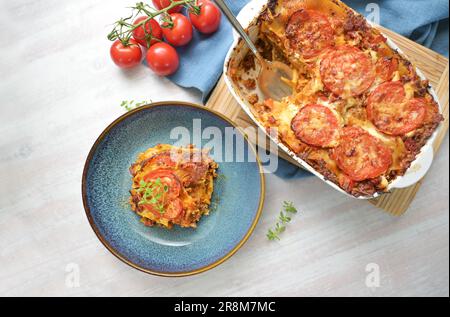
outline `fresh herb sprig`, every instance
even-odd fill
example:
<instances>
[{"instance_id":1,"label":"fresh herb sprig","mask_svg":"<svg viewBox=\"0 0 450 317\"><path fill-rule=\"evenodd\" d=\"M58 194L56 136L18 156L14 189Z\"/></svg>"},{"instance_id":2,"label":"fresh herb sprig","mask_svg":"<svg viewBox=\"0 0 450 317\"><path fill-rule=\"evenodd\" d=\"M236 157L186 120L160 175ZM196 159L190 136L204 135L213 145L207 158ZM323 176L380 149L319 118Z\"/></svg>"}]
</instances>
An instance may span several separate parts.
<instances>
[{"instance_id":1,"label":"fresh herb sprig","mask_svg":"<svg viewBox=\"0 0 450 317\"><path fill-rule=\"evenodd\" d=\"M128 17L122 18L115 22L113 29L108 35L108 40L113 41L120 40L124 46L128 46L133 35L133 31L141 27L143 27L147 44L149 47L152 40L160 40L153 37L151 27L148 22L158 16L162 15L162 28L173 28L173 22L167 12L177 6L182 6L186 7L194 14L198 15L200 12L200 7L196 0L172 0L171 4L165 8L158 10L143 2L139 2L131 7L132 11ZM135 24L133 23L136 18L142 15L147 16L147 18ZM150 26L150 30L146 27L143 26Z\"/></svg>"},{"instance_id":2,"label":"fresh herb sprig","mask_svg":"<svg viewBox=\"0 0 450 317\"><path fill-rule=\"evenodd\" d=\"M280 213L278 217L278 221L275 226L274 228L269 229L266 235L267 237L270 241L281 240L279 235L286 231L286 225L291 222L292 218L292 215L297 214L298 212L296 208L293 204L293 202L284 201L283 205L283 209Z\"/></svg>"},{"instance_id":3,"label":"fresh herb sprig","mask_svg":"<svg viewBox=\"0 0 450 317\"><path fill-rule=\"evenodd\" d=\"M162 216L165 212L163 199L163 195L167 193L169 189L167 185L163 184L160 178L159 178L154 181L147 182L143 180L139 183L139 187L137 191L142 197L138 204L141 205L152 205Z\"/></svg>"},{"instance_id":4,"label":"fresh herb sprig","mask_svg":"<svg viewBox=\"0 0 450 317\"><path fill-rule=\"evenodd\" d=\"M146 101L136 102L133 100L129 101L123 100L120 106L126 110L126 111L130 111L147 104L151 103L151 100L150 102Z\"/></svg>"}]
</instances>

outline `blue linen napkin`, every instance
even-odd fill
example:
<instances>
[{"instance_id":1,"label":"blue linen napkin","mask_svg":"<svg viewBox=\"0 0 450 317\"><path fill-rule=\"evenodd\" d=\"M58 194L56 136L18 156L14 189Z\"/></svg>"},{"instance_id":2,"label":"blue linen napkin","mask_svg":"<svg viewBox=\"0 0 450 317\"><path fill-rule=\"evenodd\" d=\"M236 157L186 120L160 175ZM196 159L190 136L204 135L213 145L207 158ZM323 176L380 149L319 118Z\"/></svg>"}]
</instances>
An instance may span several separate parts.
<instances>
[{"instance_id":1,"label":"blue linen napkin","mask_svg":"<svg viewBox=\"0 0 450 317\"><path fill-rule=\"evenodd\" d=\"M380 24L394 31L410 38L447 56L449 48L448 44L449 22L449 5L448 0L377 0L343 0L346 4L366 16L372 13L374 3L379 6L380 12ZM195 32L194 39L188 46L177 49L180 55L181 70L168 78L181 87L198 89L202 94L204 103L221 75L225 57L233 40L231 27L226 18L222 17L221 25L218 31L214 34L207 36ZM280 164L277 175L281 177L302 177L310 174L280 159ZM233 12L237 15L242 8L247 4L250 0L226 0Z\"/></svg>"},{"instance_id":2,"label":"blue linen napkin","mask_svg":"<svg viewBox=\"0 0 450 317\"><path fill-rule=\"evenodd\" d=\"M380 0L376 1L370 0L344 0L345 3L365 16L370 15L374 4L378 6L380 10L380 24L387 28L405 36L448 57L449 45L448 47L449 24L449 4L448 0Z\"/></svg>"},{"instance_id":3,"label":"blue linen napkin","mask_svg":"<svg viewBox=\"0 0 450 317\"><path fill-rule=\"evenodd\" d=\"M206 102L207 98L219 79L222 73L223 65L226 55L233 41L232 28L227 19L222 15L221 24L217 32L211 35L205 35L195 31L192 42L188 45L177 49L180 56L180 70L168 78L175 83L185 88L195 88L201 91L203 101ZM227 3L236 16L240 11L250 0L228 0Z\"/></svg>"}]
</instances>

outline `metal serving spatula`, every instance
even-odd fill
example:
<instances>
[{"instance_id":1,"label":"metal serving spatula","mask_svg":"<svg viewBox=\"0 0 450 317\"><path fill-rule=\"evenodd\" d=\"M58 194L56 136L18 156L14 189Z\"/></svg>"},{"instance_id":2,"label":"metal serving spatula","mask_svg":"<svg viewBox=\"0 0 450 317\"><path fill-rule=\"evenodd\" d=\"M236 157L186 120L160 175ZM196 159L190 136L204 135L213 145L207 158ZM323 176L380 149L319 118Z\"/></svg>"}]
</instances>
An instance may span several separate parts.
<instances>
[{"instance_id":1,"label":"metal serving spatula","mask_svg":"<svg viewBox=\"0 0 450 317\"><path fill-rule=\"evenodd\" d=\"M265 95L266 99L280 100L283 98L292 94L292 87L282 80L282 77L289 81L293 78L293 72L289 66L281 62L276 61L272 62L267 60L260 54L252 41L232 12L223 0L215 0L215 2L220 8L231 24L241 37L258 60L261 66L261 70L258 77L258 85L261 92Z\"/></svg>"}]
</instances>

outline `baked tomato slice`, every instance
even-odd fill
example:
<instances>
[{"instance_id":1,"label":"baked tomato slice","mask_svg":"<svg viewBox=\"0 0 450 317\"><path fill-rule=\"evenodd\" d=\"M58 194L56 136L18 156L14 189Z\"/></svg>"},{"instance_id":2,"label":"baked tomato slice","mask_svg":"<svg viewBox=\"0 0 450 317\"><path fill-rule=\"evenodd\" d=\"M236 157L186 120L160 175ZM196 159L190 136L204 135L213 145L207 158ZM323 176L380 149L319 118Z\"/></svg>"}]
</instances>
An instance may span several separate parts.
<instances>
[{"instance_id":1,"label":"baked tomato slice","mask_svg":"<svg viewBox=\"0 0 450 317\"><path fill-rule=\"evenodd\" d=\"M162 217L163 216L163 212L159 210L157 206L152 204L142 204L141 207L144 210L150 212L158 219Z\"/></svg>"},{"instance_id":2,"label":"baked tomato slice","mask_svg":"<svg viewBox=\"0 0 450 317\"><path fill-rule=\"evenodd\" d=\"M162 217L167 219L170 220L174 220L179 218L183 216L183 207L181 199L177 198L168 203L162 215Z\"/></svg>"},{"instance_id":3,"label":"baked tomato slice","mask_svg":"<svg viewBox=\"0 0 450 317\"><path fill-rule=\"evenodd\" d=\"M336 95L346 97L360 95L370 88L375 79L375 74L374 67L370 59L367 55L357 48L349 46L342 46L335 49L329 50L325 55L320 64L320 72L323 84L333 93Z\"/></svg>"},{"instance_id":4,"label":"baked tomato slice","mask_svg":"<svg viewBox=\"0 0 450 317\"><path fill-rule=\"evenodd\" d=\"M367 100L367 104L387 103L390 104L398 104L404 101L406 97L405 89L402 83L398 81L393 82L387 82L380 85L375 89L370 94Z\"/></svg>"},{"instance_id":5,"label":"baked tomato slice","mask_svg":"<svg viewBox=\"0 0 450 317\"><path fill-rule=\"evenodd\" d=\"M170 220L174 220L178 219L183 216L183 207L181 199L176 198L172 200L167 202L163 205L161 204L162 208L156 205L148 204L143 204L142 207L143 209L152 213L157 219L164 218Z\"/></svg>"},{"instance_id":6,"label":"baked tomato slice","mask_svg":"<svg viewBox=\"0 0 450 317\"><path fill-rule=\"evenodd\" d=\"M296 137L303 142L313 146L328 148L329 147L334 147L338 145L340 134L340 130L339 121L335 114L327 107L315 104L311 104L304 107L299 111L292 121L291 127Z\"/></svg>"},{"instance_id":7,"label":"baked tomato slice","mask_svg":"<svg viewBox=\"0 0 450 317\"><path fill-rule=\"evenodd\" d=\"M361 181L378 177L387 171L392 163L392 150L386 146L378 139L371 135L363 129L355 127L348 127L343 129L343 134L341 138L340 145L333 150L332 156L340 169L354 181Z\"/></svg>"},{"instance_id":8,"label":"baked tomato slice","mask_svg":"<svg viewBox=\"0 0 450 317\"><path fill-rule=\"evenodd\" d=\"M389 135L398 136L403 135L420 127L423 123L425 119L427 111L427 103L425 99L420 98L406 99L405 92L402 82L387 82L376 88L371 94L367 100L367 105L366 109L369 120L382 132Z\"/></svg>"},{"instance_id":9,"label":"baked tomato slice","mask_svg":"<svg viewBox=\"0 0 450 317\"><path fill-rule=\"evenodd\" d=\"M314 10L307 10L303 9L296 12L291 16L286 26L286 36L288 39L292 48L300 52L305 59L309 59L315 57L325 49L335 44L334 43L335 32L330 22L325 14Z\"/></svg>"},{"instance_id":10,"label":"baked tomato slice","mask_svg":"<svg viewBox=\"0 0 450 317\"><path fill-rule=\"evenodd\" d=\"M383 57L378 60L378 61L376 65L376 73L378 77L379 78L384 82L392 80L395 71L397 71L399 65L398 60L397 58L389 57Z\"/></svg>"},{"instance_id":11,"label":"baked tomato slice","mask_svg":"<svg viewBox=\"0 0 450 317\"><path fill-rule=\"evenodd\" d=\"M148 182L152 181L154 182L159 179L163 186L161 186L164 193L164 198L166 199L175 198L179 196L181 191L181 184L177 176L171 170L163 169L158 169L148 173L148 174L144 176L144 181Z\"/></svg>"},{"instance_id":12,"label":"baked tomato slice","mask_svg":"<svg viewBox=\"0 0 450 317\"><path fill-rule=\"evenodd\" d=\"M176 162L173 161L171 157L171 153L169 152L164 152L155 155L148 160L148 164L153 165L164 167L174 167L176 166Z\"/></svg>"}]
</instances>

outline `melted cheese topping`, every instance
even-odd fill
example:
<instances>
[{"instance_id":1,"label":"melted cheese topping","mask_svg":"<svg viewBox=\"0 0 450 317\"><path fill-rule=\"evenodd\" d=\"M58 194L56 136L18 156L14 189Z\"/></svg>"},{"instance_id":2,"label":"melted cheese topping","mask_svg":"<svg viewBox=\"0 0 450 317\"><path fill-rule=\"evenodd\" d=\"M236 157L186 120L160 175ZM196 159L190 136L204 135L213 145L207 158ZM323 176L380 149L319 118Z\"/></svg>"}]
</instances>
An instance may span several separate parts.
<instances>
[{"instance_id":1,"label":"melted cheese topping","mask_svg":"<svg viewBox=\"0 0 450 317\"><path fill-rule=\"evenodd\" d=\"M312 147L303 143L296 138L291 126L293 119L301 108L309 104L318 104L328 107L339 119L341 127L348 126L359 126L392 150L392 165L384 175L380 176L376 190L381 191L387 188L392 179L391 172L402 174L405 170L404 161L408 154L406 147L401 137L390 136L382 133L368 120L365 108L366 96L384 81L376 75L374 82L364 95L353 97L350 92L361 85L361 79L348 80L344 88L345 94L340 98L331 95L324 86L320 73L320 65L325 52L314 58L306 60L296 51L292 49L285 33L285 27L291 15L299 9L308 8L321 11L329 16L331 23L336 30L334 46L356 46L368 56L375 70L375 66L382 57L395 57L399 59L398 69L394 71L392 81L398 81L411 74L411 68L402 62L402 57L395 52L386 44L382 42L378 44L379 50L373 49L372 45L361 45L371 34L374 38L382 36L377 30L368 30L366 38L362 31L357 30L349 37L344 33L343 26L348 13L346 6L335 0L312 1L278 0L275 16L268 12L266 17L261 20L260 29L262 39L277 47L297 70L291 84L296 88L293 96L286 98L280 102L273 102L273 106L254 113L267 129L278 129L278 134L282 142L306 161L311 164L316 163L330 171L326 176L330 178L337 183L348 178L338 167L336 162L332 159L330 149ZM405 85L405 93L408 98L413 98L417 88L411 82ZM311 120L310 124L313 129L321 129L321 120ZM339 78L346 76L342 72L334 75ZM413 131L406 136L414 135L417 131Z\"/></svg>"}]
</instances>

